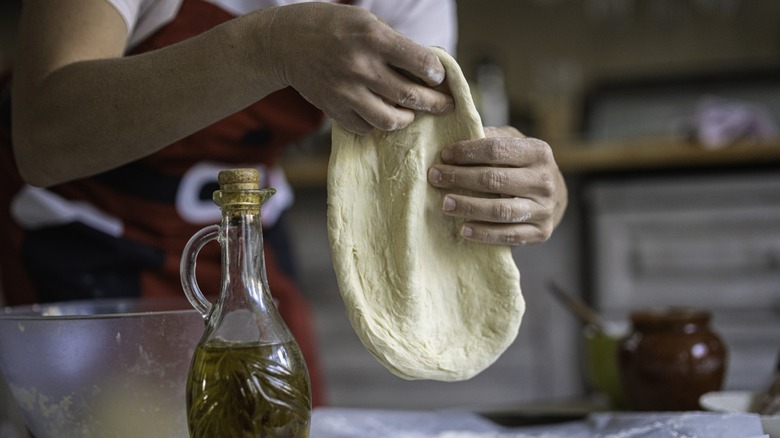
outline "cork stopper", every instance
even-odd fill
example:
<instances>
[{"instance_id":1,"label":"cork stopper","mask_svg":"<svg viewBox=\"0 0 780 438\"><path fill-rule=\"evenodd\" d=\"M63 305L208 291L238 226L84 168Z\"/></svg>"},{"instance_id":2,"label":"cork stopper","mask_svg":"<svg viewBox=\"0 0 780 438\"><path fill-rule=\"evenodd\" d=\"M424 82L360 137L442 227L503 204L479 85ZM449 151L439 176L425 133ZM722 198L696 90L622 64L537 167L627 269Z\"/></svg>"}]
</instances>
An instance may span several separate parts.
<instances>
[{"instance_id":1,"label":"cork stopper","mask_svg":"<svg viewBox=\"0 0 780 438\"><path fill-rule=\"evenodd\" d=\"M225 191L238 190L255 190L259 189L260 174L257 169L250 168L246 169L236 169L220 171L218 175L218 182L221 190Z\"/></svg>"},{"instance_id":2,"label":"cork stopper","mask_svg":"<svg viewBox=\"0 0 780 438\"><path fill-rule=\"evenodd\" d=\"M259 214L261 205L275 193L275 189L259 189L260 173L257 169L249 168L243 169L233 169L220 171L218 175L218 181L220 189L213 194L213 200L224 211L228 211L235 214Z\"/></svg>"}]
</instances>

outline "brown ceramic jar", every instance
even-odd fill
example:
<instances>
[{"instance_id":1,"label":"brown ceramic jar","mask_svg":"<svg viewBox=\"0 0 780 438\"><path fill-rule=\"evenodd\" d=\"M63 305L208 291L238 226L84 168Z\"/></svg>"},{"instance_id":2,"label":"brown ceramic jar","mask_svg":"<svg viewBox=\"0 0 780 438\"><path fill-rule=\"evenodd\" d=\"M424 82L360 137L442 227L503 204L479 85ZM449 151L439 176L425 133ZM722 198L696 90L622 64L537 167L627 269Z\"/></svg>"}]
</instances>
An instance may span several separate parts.
<instances>
[{"instance_id":1,"label":"brown ceramic jar","mask_svg":"<svg viewBox=\"0 0 780 438\"><path fill-rule=\"evenodd\" d=\"M646 411L675 411L700 409L698 399L704 393L720 389L724 378L727 354L726 347L717 334L712 331L709 323L711 316L709 312L684 308L661 309L632 312L631 319L633 330L619 345L619 363L621 382L632 409Z\"/></svg>"}]
</instances>

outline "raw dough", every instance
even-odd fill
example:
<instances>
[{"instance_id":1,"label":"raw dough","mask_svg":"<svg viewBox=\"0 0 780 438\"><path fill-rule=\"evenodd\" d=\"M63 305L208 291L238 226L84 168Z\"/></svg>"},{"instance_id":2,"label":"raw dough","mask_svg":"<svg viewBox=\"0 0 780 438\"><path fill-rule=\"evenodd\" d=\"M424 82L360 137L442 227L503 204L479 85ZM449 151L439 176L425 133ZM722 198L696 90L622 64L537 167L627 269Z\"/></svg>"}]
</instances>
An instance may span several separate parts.
<instances>
[{"instance_id":1,"label":"raw dough","mask_svg":"<svg viewBox=\"0 0 780 438\"><path fill-rule=\"evenodd\" d=\"M435 49L447 71L447 83L455 99L456 111L443 116L418 113L414 122L404 130L393 132L376 131L366 136L353 135L334 124L328 182L328 228L335 271L348 316L354 329L367 349L390 371L403 378L456 381L470 378L491 365L515 339L525 307L520 290L520 276L509 247L469 242L458 236L459 221L445 215L440 208L445 191L429 186L426 173L433 163L440 162L440 149L456 141L484 137L481 121L472 101L467 83L456 61L441 49Z\"/></svg>"}]
</instances>

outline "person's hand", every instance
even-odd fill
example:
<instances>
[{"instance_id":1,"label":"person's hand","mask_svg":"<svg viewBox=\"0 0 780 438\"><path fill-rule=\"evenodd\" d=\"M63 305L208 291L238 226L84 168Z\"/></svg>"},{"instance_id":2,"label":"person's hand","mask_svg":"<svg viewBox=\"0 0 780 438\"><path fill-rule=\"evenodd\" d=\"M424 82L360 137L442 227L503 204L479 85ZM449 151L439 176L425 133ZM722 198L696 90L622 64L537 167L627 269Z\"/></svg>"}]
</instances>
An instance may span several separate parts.
<instances>
[{"instance_id":1,"label":"person's hand","mask_svg":"<svg viewBox=\"0 0 780 438\"><path fill-rule=\"evenodd\" d=\"M459 142L445 147L441 153L443 163L432 166L428 173L428 180L433 186L445 189L464 189L486 195L474 197L450 193L444 195L442 209L445 214L465 219L459 231L464 238L484 243L518 245L546 242L560 221L567 203L567 190L549 145L541 140L528 138L512 127L485 128L486 138Z\"/></svg>"},{"instance_id":2,"label":"person's hand","mask_svg":"<svg viewBox=\"0 0 780 438\"><path fill-rule=\"evenodd\" d=\"M269 40L275 42L269 57L274 65L281 66L277 73L285 84L292 86L304 97L347 130L359 134L365 134L374 128L390 131L404 128L414 120L414 110L443 114L453 108L452 97L432 89L444 81L445 71L438 58L430 49L420 45L396 32L372 14L360 8L314 2L277 8L270 31Z\"/></svg>"}]
</instances>

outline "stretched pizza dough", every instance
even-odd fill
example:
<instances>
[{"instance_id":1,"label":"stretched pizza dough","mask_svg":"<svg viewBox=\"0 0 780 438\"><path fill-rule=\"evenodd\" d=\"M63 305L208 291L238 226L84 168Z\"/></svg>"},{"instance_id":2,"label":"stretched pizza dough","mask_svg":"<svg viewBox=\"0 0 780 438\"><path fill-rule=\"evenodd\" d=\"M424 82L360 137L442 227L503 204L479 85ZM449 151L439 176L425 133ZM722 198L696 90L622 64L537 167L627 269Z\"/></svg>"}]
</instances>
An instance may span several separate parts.
<instances>
[{"instance_id":1,"label":"stretched pizza dough","mask_svg":"<svg viewBox=\"0 0 780 438\"><path fill-rule=\"evenodd\" d=\"M376 132L366 136L353 135L334 124L328 182L328 228L335 270L341 294L352 326L367 349L389 370L402 378L456 381L471 378L492 364L515 339L525 307L520 288L520 276L509 247L469 242L458 236L458 221L445 215L440 208L445 191L429 186L427 172L431 165L440 161L440 149L456 141L484 137L481 121L472 101L467 83L456 61L442 50L435 49L447 71L447 83L455 100L456 110L442 117L419 113L413 123L399 132Z\"/></svg>"}]
</instances>

